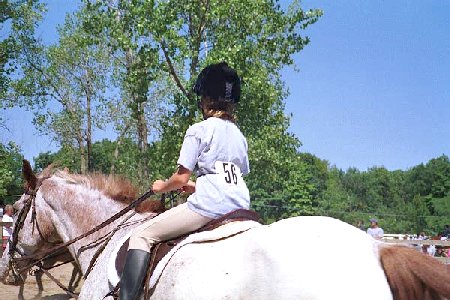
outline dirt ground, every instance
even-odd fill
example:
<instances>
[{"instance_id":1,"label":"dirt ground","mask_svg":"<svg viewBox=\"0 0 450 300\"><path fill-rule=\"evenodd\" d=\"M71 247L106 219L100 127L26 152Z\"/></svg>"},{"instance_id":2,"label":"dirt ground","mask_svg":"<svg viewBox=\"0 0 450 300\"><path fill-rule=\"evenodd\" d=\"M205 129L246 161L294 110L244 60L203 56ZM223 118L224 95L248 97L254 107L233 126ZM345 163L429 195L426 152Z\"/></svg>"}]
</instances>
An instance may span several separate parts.
<instances>
[{"instance_id":1,"label":"dirt ground","mask_svg":"<svg viewBox=\"0 0 450 300\"><path fill-rule=\"evenodd\" d=\"M44 290L41 297L38 296L38 287L34 276L28 276L25 282L24 295L25 300L35 299L56 300L60 300L75 299L70 297L59 287L50 279L44 274L42 278ZM72 268L73 268L71 264L67 264L50 270L50 273L62 283L62 284L67 285L71 277L72 272ZM14 300L18 299L19 286L11 286L0 283L0 300ZM82 284L82 281L74 292L78 293Z\"/></svg>"}]
</instances>

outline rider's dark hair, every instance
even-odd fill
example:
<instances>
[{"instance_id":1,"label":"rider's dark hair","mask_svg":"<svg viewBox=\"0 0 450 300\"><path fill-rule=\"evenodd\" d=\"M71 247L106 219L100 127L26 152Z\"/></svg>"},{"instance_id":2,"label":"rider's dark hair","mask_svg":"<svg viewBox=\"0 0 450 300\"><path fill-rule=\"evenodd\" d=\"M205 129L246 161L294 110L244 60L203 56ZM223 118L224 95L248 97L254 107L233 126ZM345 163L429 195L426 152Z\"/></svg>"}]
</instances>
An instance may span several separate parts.
<instances>
[{"instance_id":1,"label":"rider's dark hair","mask_svg":"<svg viewBox=\"0 0 450 300\"><path fill-rule=\"evenodd\" d=\"M203 95L201 102L201 106L203 113L204 118L206 119L210 117L214 117L230 121L235 123L236 118L234 114L234 110L235 106L232 102L217 101L213 101L210 97L204 97Z\"/></svg>"}]
</instances>

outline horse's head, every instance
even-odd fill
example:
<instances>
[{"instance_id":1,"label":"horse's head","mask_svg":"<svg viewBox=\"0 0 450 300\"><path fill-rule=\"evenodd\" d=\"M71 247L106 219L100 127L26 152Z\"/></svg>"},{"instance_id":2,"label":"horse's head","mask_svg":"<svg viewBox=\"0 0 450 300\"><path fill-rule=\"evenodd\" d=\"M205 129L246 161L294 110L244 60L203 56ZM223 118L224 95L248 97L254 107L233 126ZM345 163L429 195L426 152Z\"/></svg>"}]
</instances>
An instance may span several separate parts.
<instances>
[{"instance_id":1,"label":"horse's head","mask_svg":"<svg viewBox=\"0 0 450 300\"><path fill-rule=\"evenodd\" d=\"M5 252L0 263L0 280L12 284L17 283L17 277L13 282L7 280L8 270L12 268L20 269L32 261L24 258L44 249L47 249L54 244L61 241L52 223L51 215L48 204L46 204L43 193L39 190L41 186L48 177L43 174L38 177L34 174L28 161L24 160L22 170L25 183L24 186L25 190L23 195L14 203L13 207L17 211L14 217L14 223L13 232L8 245L8 251Z\"/></svg>"},{"instance_id":2,"label":"horse's head","mask_svg":"<svg viewBox=\"0 0 450 300\"><path fill-rule=\"evenodd\" d=\"M64 242L68 242L96 227L101 223L127 207L136 197L137 189L128 181L117 176L97 174L84 175L72 174L63 171L46 169L37 177L33 172L29 163L24 160L23 169L23 175L25 183L25 192L13 206L18 212L15 217L15 221L8 259L14 263L9 269L25 270L36 260L48 257L47 253L51 252ZM70 248L72 255L77 255L78 261L90 259L89 254L93 251L91 246L83 247L82 242ZM109 229L97 230L84 239L83 243L93 242L103 238L106 232L117 225L110 223ZM164 201L149 200L139 212L146 208L154 211L160 207L164 207ZM144 217L151 216L146 211ZM0 263L0 281L2 276Z\"/></svg>"},{"instance_id":3,"label":"horse's head","mask_svg":"<svg viewBox=\"0 0 450 300\"><path fill-rule=\"evenodd\" d=\"M17 234L17 244L23 249L25 256L41 248L47 244L57 242L62 240L58 237L52 222L51 208L45 200L45 193L42 191L49 189L44 186L46 181L49 177L45 171L38 177L34 174L28 161L23 160L23 172L25 192L13 205L18 212L15 221L13 236ZM13 242L14 245L14 237Z\"/></svg>"}]
</instances>

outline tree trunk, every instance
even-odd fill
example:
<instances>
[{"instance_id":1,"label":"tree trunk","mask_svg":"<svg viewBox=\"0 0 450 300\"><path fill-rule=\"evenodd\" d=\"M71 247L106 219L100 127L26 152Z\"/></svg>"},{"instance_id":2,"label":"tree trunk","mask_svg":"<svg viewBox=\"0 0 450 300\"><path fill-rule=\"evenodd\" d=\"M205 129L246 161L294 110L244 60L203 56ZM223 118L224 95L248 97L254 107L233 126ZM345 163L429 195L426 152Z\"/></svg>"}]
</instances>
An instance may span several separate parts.
<instances>
[{"instance_id":1,"label":"tree trunk","mask_svg":"<svg viewBox=\"0 0 450 300\"><path fill-rule=\"evenodd\" d=\"M86 174L87 172L86 153L84 144L84 140L83 135L81 131L81 129L80 128L77 132L77 140L79 149L80 159L80 173L82 174Z\"/></svg>"},{"instance_id":2,"label":"tree trunk","mask_svg":"<svg viewBox=\"0 0 450 300\"><path fill-rule=\"evenodd\" d=\"M139 148L142 161L141 168L142 175L141 179L145 180L149 178L148 161L147 155L148 143L148 132L147 123L145 117L145 102L140 102L138 105L138 128L139 144Z\"/></svg>"},{"instance_id":3,"label":"tree trunk","mask_svg":"<svg viewBox=\"0 0 450 300\"><path fill-rule=\"evenodd\" d=\"M91 105L91 89L89 75L87 71L86 95L86 104L87 112L86 110L87 123L86 136L87 158L87 167L88 171L92 171L93 170L92 149L92 126Z\"/></svg>"},{"instance_id":4,"label":"tree trunk","mask_svg":"<svg viewBox=\"0 0 450 300\"><path fill-rule=\"evenodd\" d=\"M144 181L148 179L149 175L147 154L148 144L148 133L147 122L145 116L145 106L147 99L147 90L140 88L140 80L147 80L144 78L135 78L134 85L130 87L130 92L132 101L131 106L132 111L132 115L136 121L137 127L138 148L140 153L140 157L141 161L139 165L139 181ZM126 54L126 58L127 76L135 76L132 71L135 66L137 62L135 58L135 54L132 49L129 49Z\"/></svg>"},{"instance_id":5,"label":"tree trunk","mask_svg":"<svg viewBox=\"0 0 450 300\"><path fill-rule=\"evenodd\" d=\"M110 174L114 174L115 172L115 164L118 159L119 155L119 149L128 130L130 126L130 122L127 122L126 126L125 127L117 139L116 146L114 152L114 158L112 162L111 163Z\"/></svg>"}]
</instances>

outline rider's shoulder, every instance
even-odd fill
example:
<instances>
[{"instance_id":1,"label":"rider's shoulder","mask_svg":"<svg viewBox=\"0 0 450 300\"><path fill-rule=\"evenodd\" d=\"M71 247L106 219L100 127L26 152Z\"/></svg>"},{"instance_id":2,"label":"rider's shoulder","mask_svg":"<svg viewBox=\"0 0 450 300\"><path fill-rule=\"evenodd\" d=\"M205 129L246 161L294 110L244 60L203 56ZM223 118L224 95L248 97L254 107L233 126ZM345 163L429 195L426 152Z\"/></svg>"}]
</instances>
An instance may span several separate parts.
<instances>
[{"instance_id":1,"label":"rider's shoulder","mask_svg":"<svg viewBox=\"0 0 450 300\"><path fill-rule=\"evenodd\" d=\"M191 133L190 134L197 132L202 132L208 128L214 127L217 123L218 118L208 118L208 119L198 122L192 125L188 128L187 133Z\"/></svg>"},{"instance_id":2,"label":"rider's shoulder","mask_svg":"<svg viewBox=\"0 0 450 300\"><path fill-rule=\"evenodd\" d=\"M202 134L207 127L207 124L204 122L207 120L203 121L202 121L189 126L189 127L186 132L186 136L198 136Z\"/></svg>"}]
</instances>

